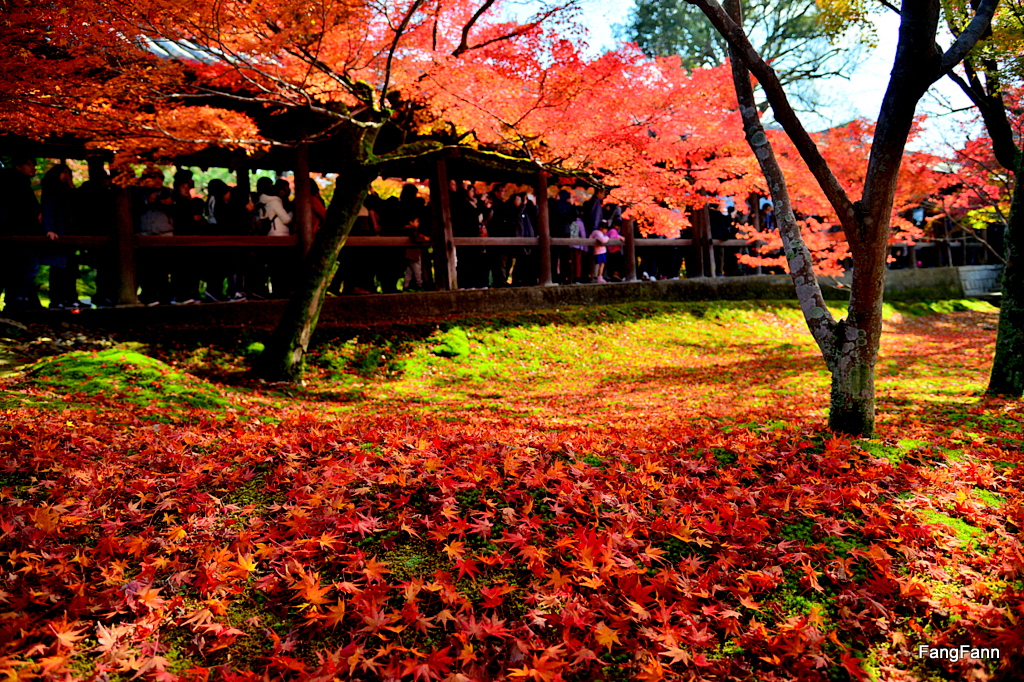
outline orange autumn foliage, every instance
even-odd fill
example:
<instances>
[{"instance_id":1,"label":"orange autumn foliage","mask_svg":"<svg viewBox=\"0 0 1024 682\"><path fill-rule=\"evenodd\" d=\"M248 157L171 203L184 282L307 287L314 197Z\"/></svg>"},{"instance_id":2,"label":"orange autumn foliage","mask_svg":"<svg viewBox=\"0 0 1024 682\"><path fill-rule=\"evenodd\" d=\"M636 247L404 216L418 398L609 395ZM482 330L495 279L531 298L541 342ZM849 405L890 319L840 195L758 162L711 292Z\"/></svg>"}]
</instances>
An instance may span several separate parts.
<instances>
[{"instance_id":1,"label":"orange autumn foliage","mask_svg":"<svg viewBox=\"0 0 1024 682\"><path fill-rule=\"evenodd\" d=\"M315 122L305 134L314 140L357 135L369 127L397 130L402 140L433 143L413 149L377 144L370 155L420 153L444 143L496 151L528 163L591 175L613 188L610 199L625 206L646 231L674 237L689 224L687 212L715 197L766 194L763 180L744 140L727 66L688 71L675 59L651 60L628 44L596 57L586 56L573 3L544 5L530 21L503 20L498 2L461 0L410 0L382 5L362 0L277 0L265 3L146 0L142 2L57 2L42 4L16 0L0 28L0 37L14 49L0 68L0 127L35 139L69 134L115 151L121 168L142 160L167 160L211 146L237 148L256 155L273 146L292 145L302 136L297 127L273 127L280 114L301 111ZM782 133L776 143L790 172L796 209L807 217L808 239L825 274L838 274L847 253L842 235L828 231L835 217ZM825 152L848 188L862 184L872 126L857 121L822 134ZM893 222L909 230L898 214L928 194L934 185L927 159L908 156ZM752 235L759 237L775 249L776 235Z\"/></svg>"}]
</instances>

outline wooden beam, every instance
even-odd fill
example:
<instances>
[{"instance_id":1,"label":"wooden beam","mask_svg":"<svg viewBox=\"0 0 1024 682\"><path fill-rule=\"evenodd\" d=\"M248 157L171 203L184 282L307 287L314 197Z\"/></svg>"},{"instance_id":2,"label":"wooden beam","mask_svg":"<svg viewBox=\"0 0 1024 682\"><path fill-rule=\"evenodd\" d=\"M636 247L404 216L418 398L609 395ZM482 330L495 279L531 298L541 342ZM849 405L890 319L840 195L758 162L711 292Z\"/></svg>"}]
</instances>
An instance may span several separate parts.
<instances>
[{"instance_id":1,"label":"wooden beam","mask_svg":"<svg viewBox=\"0 0 1024 682\"><path fill-rule=\"evenodd\" d=\"M622 222L624 242L625 276L625 281L632 282L637 280L636 240L633 220L629 219Z\"/></svg>"},{"instance_id":2,"label":"wooden beam","mask_svg":"<svg viewBox=\"0 0 1024 682\"><path fill-rule=\"evenodd\" d=\"M537 190L536 196L537 200L538 218L537 232L539 255L539 281L542 286L553 286L552 257L552 241L550 229L550 220L548 198L548 172L540 171L536 178Z\"/></svg>"},{"instance_id":3,"label":"wooden beam","mask_svg":"<svg viewBox=\"0 0 1024 682\"><path fill-rule=\"evenodd\" d=\"M136 246L142 248L213 247L230 247L253 248L267 247L284 248L297 246L299 242L298 236L235 236L231 235L173 236L137 235L134 240Z\"/></svg>"},{"instance_id":4,"label":"wooden beam","mask_svg":"<svg viewBox=\"0 0 1024 682\"><path fill-rule=\"evenodd\" d=\"M295 200L295 221L296 229L292 232L298 237L303 258L307 255L314 239L311 196L308 143L302 142L296 147L296 160L294 172Z\"/></svg>"},{"instance_id":5,"label":"wooden beam","mask_svg":"<svg viewBox=\"0 0 1024 682\"><path fill-rule=\"evenodd\" d=\"M15 235L0 237L0 243L42 244L82 248L112 246L115 241L113 237L103 236L84 236L68 235L60 236L56 242L44 236L29 236Z\"/></svg>"},{"instance_id":6,"label":"wooden beam","mask_svg":"<svg viewBox=\"0 0 1024 682\"><path fill-rule=\"evenodd\" d=\"M432 235L433 239L435 268L435 283L438 288L444 290L453 290L458 289L455 246L451 216L450 192L446 158L442 157L436 161L436 169L434 175L430 180L430 192L433 221Z\"/></svg>"},{"instance_id":7,"label":"wooden beam","mask_svg":"<svg viewBox=\"0 0 1024 682\"><path fill-rule=\"evenodd\" d=\"M115 215L116 227L116 255L118 278L116 303L120 305L130 305L138 303L137 294L137 279L135 253L135 244L134 223L130 191L127 187L117 190Z\"/></svg>"}]
</instances>

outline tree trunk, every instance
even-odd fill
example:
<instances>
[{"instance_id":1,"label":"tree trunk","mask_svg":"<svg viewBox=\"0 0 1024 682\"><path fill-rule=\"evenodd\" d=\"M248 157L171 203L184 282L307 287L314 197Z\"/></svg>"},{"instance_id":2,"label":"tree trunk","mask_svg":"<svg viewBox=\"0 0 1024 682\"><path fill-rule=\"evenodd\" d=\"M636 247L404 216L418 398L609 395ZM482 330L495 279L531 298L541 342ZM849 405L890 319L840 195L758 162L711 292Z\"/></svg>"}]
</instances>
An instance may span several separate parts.
<instances>
[{"instance_id":1,"label":"tree trunk","mask_svg":"<svg viewBox=\"0 0 1024 682\"><path fill-rule=\"evenodd\" d=\"M875 368L882 335L882 309L888 247L887 240L876 240L872 243L860 242L851 248L854 262L847 315L835 327L834 346L824 354L832 376L829 426L833 431L864 437L873 436L875 420ZM864 233L870 232L870 216L860 216L859 228Z\"/></svg>"},{"instance_id":2,"label":"tree trunk","mask_svg":"<svg viewBox=\"0 0 1024 682\"><path fill-rule=\"evenodd\" d=\"M1024 189L1020 180L1024 169L1024 149L1017 149L1017 169L1014 180L1014 188L1005 236L1006 252L1006 263L1003 273L1000 312L995 355L988 390L992 394L1007 395L1019 397L1024 395Z\"/></svg>"},{"instance_id":3,"label":"tree trunk","mask_svg":"<svg viewBox=\"0 0 1024 682\"><path fill-rule=\"evenodd\" d=\"M875 417L875 364L877 356L878 342L876 335L873 344L865 332L849 325L849 320L842 320L837 325L835 342L836 348L826 355L826 361L831 373L829 428L835 432L865 437L869 437L874 433Z\"/></svg>"},{"instance_id":4,"label":"tree trunk","mask_svg":"<svg viewBox=\"0 0 1024 682\"><path fill-rule=\"evenodd\" d=\"M261 378L272 381L301 382L304 365L304 357L319 317L327 289L334 275L339 254L358 216L372 181L378 175L375 168L356 166L348 176L339 176L336 182L334 193L324 224L316 235L312 247L303 262L296 290L288 302L286 309L265 349L259 358L256 371Z\"/></svg>"}]
</instances>

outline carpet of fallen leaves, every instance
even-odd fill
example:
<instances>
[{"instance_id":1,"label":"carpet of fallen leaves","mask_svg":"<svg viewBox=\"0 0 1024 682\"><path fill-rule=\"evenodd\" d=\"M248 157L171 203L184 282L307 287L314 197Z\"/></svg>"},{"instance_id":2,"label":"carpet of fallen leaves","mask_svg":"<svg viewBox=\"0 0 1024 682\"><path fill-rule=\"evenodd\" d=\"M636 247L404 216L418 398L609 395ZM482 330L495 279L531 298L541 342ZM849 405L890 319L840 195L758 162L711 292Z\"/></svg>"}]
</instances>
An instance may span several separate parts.
<instances>
[{"instance_id":1,"label":"carpet of fallen leaves","mask_svg":"<svg viewBox=\"0 0 1024 682\"><path fill-rule=\"evenodd\" d=\"M87 680L760 680L867 680L1013 679L1024 664L1024 503L1021 461L1022 404L982 395L995 335L993 312L964 312L913 318L890 314L879 369L879 434L873 441L834 437L824 429L828 379L792 307L765 305L735 309L652 308L648 315L578 321L458 327L469 346L438 354L444 331L402 347L401 365L375 361L381 372L332 374L321 361L305 391L221 385L228 409L170 411L97 395L60 395L21 376L5 380L0 437L0 679ZM999 661L920 659L917 647L963 644L999 648ZM164 353L164 359L201 373L196 354ZM320 358L352 352L358 341L322 346Z\"/></svg>"}]
</instances>

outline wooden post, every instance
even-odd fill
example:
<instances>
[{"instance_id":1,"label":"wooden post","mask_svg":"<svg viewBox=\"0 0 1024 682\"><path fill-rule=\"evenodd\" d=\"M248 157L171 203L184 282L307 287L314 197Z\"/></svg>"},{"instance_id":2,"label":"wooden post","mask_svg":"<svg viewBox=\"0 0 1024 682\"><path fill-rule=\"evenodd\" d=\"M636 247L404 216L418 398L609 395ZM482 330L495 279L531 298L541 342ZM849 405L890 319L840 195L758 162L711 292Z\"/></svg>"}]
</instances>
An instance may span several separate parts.
<instances>
[{"instance_id":1,"label":"wooden post","mask_svg":"<svg viewBox=\"0 0 1024 682\"><path fill-rule=\"evenodd\" d=\"M446 160L443 156L437 161L435 175L430 180L430 195L432 208L433 224L432 234L434 243L435 279L438 288L444 290L458 290L456 263L456 253L453 238L453 230L451 218L450 191Z\"/></svg>"},{"instance_id":2,"label":"wooden post","mask_svg":"<svg viewBox=\"0 0 1024 682\"><path fill-rule=\"evenodd\" d=\"M626 266L625 281L632 282L637 281L637 272L636 245L634 227L634 221L630 219L622 221L624 244L623 249Z\"/></svg>"},{"instance_id":3,"label":"wooden post","mask_svg":"<svg viewBox=\"0 0 1024 682\"><path fill-rule=\"evenodd\" d=\"M236 189L245 194L245 201L241 202L244 206L248 201L248 195L251 191L249 169L247 165L241 164L236 169ZM234 195L232 195L233 199L234 201Z\"/></svg>"},{"instance_id":4,"label":"wooden post","mask_svg":"<svg viewBox=\"0 0 1024 682\"><path fill-rule=\"evenodd\" d=\"M99 182L106 177L105 168L105 163L102 157L92 156L87 159L88 176L88 180L96 182Z\"/></svg>"},{"instance_id":5,"label":"wooden post","mask_svg":"<svg viewBox=\"0 0 1024 682\"><path fill-rule=\"evenodd\" d=\"M908 247L908 253L911 263L911 269L918 269L917 252L917 241L911 243Z\"/></svg>"},{"instance_id":6,"label":"wooden post","mask_svg":"<svg viewBox=\"0 0 1024 682\"><path fill-rule=\"evenodd\" d=\"M117 305L128 305L137 304L137 276L136 271L134 222L132 212L131 196L129 188L122 188L117 191L115 216L116 228L115 243L118 278L116 301Z\"/></svg>"},{"instance_id":7,"label":"wooden post","mask_svg":"<svg viewBox=\"0 0 1024 682\"><path fill-rule=\"evenodd\" d=\"M702 235L701 242L703 273L703 277L714 277L716 268L710 221L710 212L706 203L700 211L701 215L701 225Z\"/></svg>"},{"instance_id":8,"label":"wooden post","mask_svg":"<svg viewBox=\"0 0 1024 682\"><path fill-rule=\"evenodd\" d=\"M296 233L299 239L302 256L306 256L313 242L314 235L313 229L308 146L307 142L301 142L296 149L296 162L294 172L295 200L295 217Z\"/></svg>"},{"instance_id":9,"label":"wooden post","mask_svg":"<svg viewBox=\"0 0 1024 682\"><path fill-rule=\"evenodd\" d=\"M539 281L542 286L553 286L552 257L552 251L548 197L548 174L544 171L540 171L537 176L537 200L538 220L537 231L539 255Z\"/></svg>"}]
</instances>

